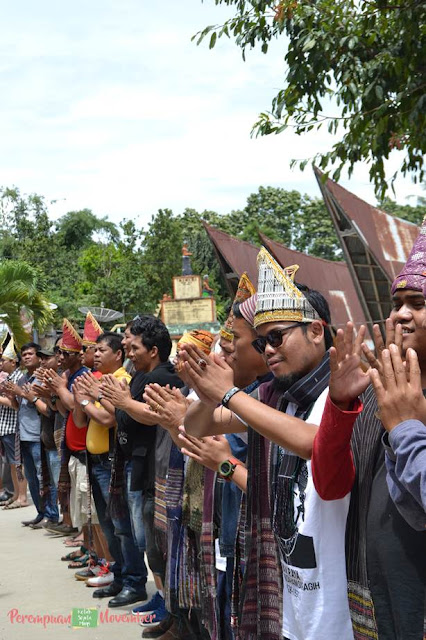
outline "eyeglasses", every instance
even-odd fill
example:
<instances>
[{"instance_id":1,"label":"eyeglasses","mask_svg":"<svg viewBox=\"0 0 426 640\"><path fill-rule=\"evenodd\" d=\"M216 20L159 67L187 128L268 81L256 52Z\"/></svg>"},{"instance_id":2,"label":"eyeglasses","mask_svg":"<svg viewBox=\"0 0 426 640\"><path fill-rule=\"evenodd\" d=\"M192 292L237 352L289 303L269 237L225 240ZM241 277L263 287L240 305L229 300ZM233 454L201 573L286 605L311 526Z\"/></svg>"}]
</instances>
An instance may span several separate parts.
<instances>
[{"instance_id":1,"label":"eyeglasses","mask_svg":"<svg viewBox=\"0 0 426 640\"><path fill-rule=\"evenodd\" d=\"M58 353L58 355L62 355L64 357L68 357L74 354L70 353L72 352L62 351L64 350L59 350Z\"/></svg>"},{"instance_id":2,"label":"eyeglasses","mask_svg":"<svg viewBox=\"0 0 426 640\"><path fill-rule=\"evenodd\" d=\"M264 354L267 343L274 348L277 348L281 346L283 341L283 336L289 331L293 329L303 325L305 323L297 323L283 329L274 329L269 332L266 336L260 336L251 343L258 353Z\"/></svg>"}]
</instances>

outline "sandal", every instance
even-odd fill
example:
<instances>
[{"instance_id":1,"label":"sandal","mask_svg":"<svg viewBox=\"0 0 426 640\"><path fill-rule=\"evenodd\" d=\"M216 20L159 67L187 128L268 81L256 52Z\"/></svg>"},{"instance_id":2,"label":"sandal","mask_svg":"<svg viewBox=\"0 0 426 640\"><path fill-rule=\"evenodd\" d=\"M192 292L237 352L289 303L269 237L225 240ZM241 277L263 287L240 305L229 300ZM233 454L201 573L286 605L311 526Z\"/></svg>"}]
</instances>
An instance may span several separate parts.
<instances>
[{"instance_id":1,"label":"sandal","mask_svg":"<svg viewBox=\"0 0 426 640\"><path fill-rule=\"evenodd\" d=\"M77 560L74 560L68 564L68 568L71 569L78 569L89 566L90 554L86 553Z\"/></svg>"},{"instance_id":2,"label":"sandal","mask_svg":"<svg viewBox=\"0 0 426 640\"><path fill-rule=\"evenodd\" d=\"M27 507L31 505L29 503L25 504L23 504L20 502L16 500L10 504L6 506L3 507L4 510L10 510L14 509Z\"/></svg>"},{"instance_id":3,"label":"sandal","mask_svg":"<svg viewBox=\"0 0 426 640\"><path fill-rule=\"evenodd\" d=\"M85 547L81 546L79 550L71 552L61 557L61 561L68 561L77 560L81 558L86 554L88 550Z\"/></svg>"},{"instance_id":4,"label":"sandal","mask_svg":"<svg viewBox=\"0 0 426 640\"><path fill-rule=\"evenodd\" d=\"M68 537L63 542L66 547L79 547L84 543L84 539L83 538L73 537Z\"/></svg>"},{"instance_id":5,"label":"sandal","mask_svg":"<svg viewBox=\"0 0 426 640\"><path fill-rule=\"evenodd\" d=\"M5 508L14 503L15 501L16 500L12 497L1 503L0 504L1 507Z\"/></svg>"}]
</instances>

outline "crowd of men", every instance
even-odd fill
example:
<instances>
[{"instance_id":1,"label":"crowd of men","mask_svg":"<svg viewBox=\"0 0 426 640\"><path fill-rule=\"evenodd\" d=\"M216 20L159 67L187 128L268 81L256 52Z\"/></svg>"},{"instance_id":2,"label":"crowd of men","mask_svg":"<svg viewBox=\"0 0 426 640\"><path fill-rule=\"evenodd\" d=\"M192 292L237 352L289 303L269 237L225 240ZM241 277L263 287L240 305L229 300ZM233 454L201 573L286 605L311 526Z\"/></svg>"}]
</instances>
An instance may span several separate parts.
<instances>
[{"instance_id":1,"label":"crowd of men","mask_svg":"<svg viewBox=\"0 0 426 640\"><path fill-rule=\"evenodd\" d=\"M93 598L107 598L109 607L131 606L144 628L142 638L228 640L421 640L425 633L426 540L426 402L422 389L426 387L426 223L404 268L392 286L393 307L383 340L378 326L374 326L375 353L366 345L366 327L355 329L350 322L332 337L330 311L324 296L295 281L297 267L282 268L263 247L258 255L258 291L244 273L228 318L219 335L200 330L183 334L175 357L171 360L172 341L165 325L157 316L140 315L127 324L124 335L104 331L89 313L82 337L66 319L60 339L51 351L31 342L15 350L12 337L3 345L0 408L0 436L4 462L2 502L4 510L27 507L27 483L37 515L21 524L62 536L72 550L62 558L76 569L75 577L93 588ZM147 603L147 564L154 577L156 592Z\"/></svg>"}]
</instances>

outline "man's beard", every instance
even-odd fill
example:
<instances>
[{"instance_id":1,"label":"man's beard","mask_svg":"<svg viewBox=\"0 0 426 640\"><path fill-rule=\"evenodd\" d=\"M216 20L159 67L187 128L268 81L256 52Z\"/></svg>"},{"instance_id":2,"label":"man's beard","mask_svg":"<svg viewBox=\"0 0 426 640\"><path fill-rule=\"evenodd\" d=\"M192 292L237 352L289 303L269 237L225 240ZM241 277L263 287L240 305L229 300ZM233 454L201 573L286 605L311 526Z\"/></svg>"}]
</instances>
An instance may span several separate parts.
<instances>
[{"instance_id":1,"label":"man's beard","mask_svg":"<svg viewBox=\"0 0 426 640\"><path fill-rule=\"evenodd\" d=\"M304 377L305 373L303 372L297 372L299 373L294 373L284 376L274 377L272 382L274 390L283 393L289 389L299 380Z\"/></svg>"}]
</instances>

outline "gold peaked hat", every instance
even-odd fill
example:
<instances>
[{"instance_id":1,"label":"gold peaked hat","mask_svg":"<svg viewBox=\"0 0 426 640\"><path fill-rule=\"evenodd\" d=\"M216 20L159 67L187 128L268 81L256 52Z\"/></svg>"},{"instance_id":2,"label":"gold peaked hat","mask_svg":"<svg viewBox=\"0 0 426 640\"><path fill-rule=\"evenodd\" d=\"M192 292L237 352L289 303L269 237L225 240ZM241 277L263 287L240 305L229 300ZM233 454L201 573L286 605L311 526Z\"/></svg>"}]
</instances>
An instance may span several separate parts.
<instances>
[{"instance_id":1,"label":"gold peaked hat","mask_svg":"<svg viewBox=\"0 0 426 640\"><path fill-rule=\"evenodd\" d=\"M294 278L299 266L293 265L283 269L263 246L259 252L257 259L258 271L258 287L256 308L254 322L254 328L269 322L311 322L322 319L303 294L294 283Z\"/></svg>"},{"instance_id":2,"label":"gold peaked hat","mask_svg":"<svg viewBox=\"0 0 426 640\"><path fill-rule=\"evenodd\" d=\"M238 285L237 291L232 304L230 312L226 321L220 331L220 336L231 343L233 339L233 319L234 321L233 307L235 303L242 303L256 293L256 290L245 271L241 276Z\"/></svg>"}]
</instances>

